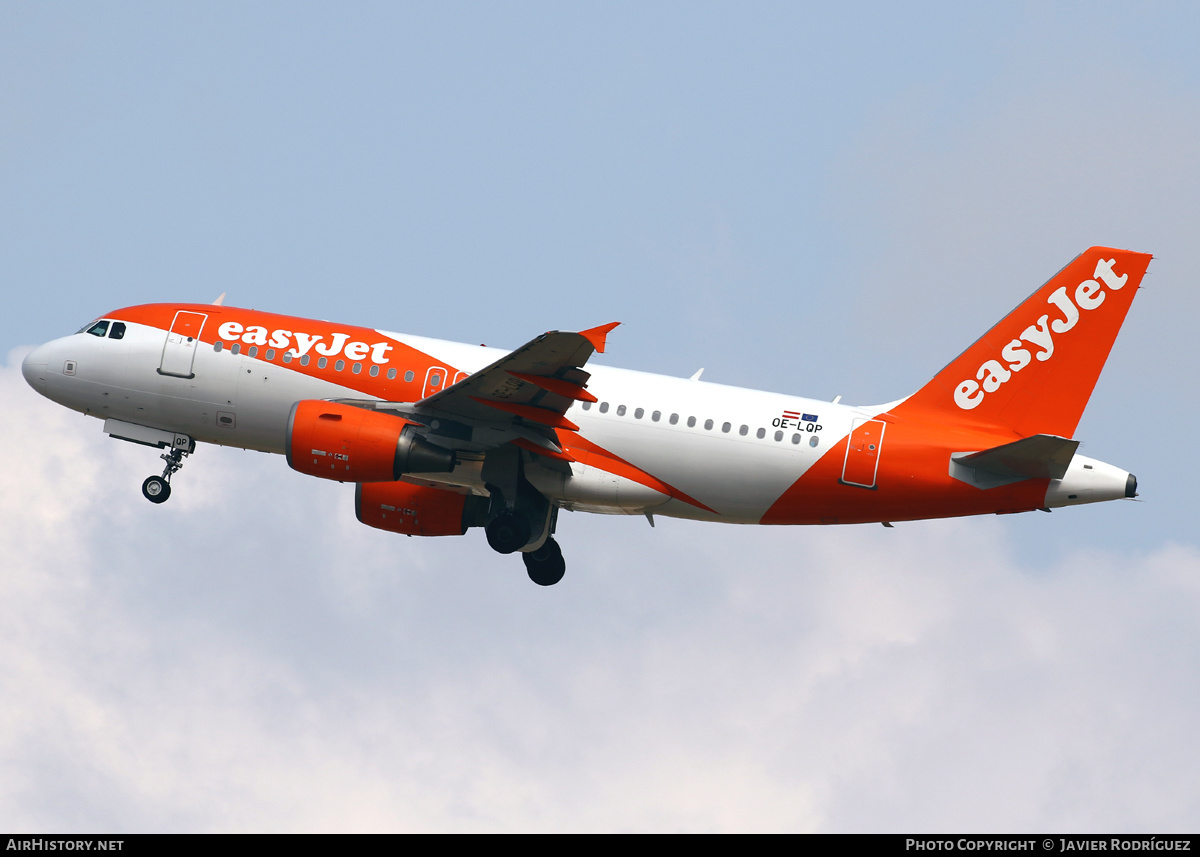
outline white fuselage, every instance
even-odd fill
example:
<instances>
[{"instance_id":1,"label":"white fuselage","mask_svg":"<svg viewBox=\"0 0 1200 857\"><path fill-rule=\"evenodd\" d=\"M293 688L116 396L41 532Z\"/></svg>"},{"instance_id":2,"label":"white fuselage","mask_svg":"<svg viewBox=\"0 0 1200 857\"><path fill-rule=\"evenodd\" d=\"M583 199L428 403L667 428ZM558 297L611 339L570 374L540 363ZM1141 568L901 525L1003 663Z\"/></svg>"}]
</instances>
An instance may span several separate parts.
<instances>
[{"instance_id":1,"label":"white fuselage","mask_svg":"<svg viewBox=\"0 0 1200 857\"><path fill-rule=\"evenodd\" d=\"M618 514L642 513L756 524L807 471L846 439L855 425L879 416L896 404L860 407L589 364L588 390L599 401L575 404L566 415L579 426L579 435L699 502L687 502L618 472L575 461L568 469L539 466L535 456L526 471L532 485L563 508ZM190 356L191 377L161 373L165 357L164 329L128 322L121 340L81 333L49 342L29 355L22 369L37 391L63 405L96 417L185 434L198 441L283 454L288 416L293 404L304 399L377 398L364 393L349 370L325 379L296 371L289 365L201 342ZM1128 473L1077 455L1065 479L1051 481L1043 503L1049 507L1122 497ZM508 353L498 349L377 331L386 341L435 356L462 373L474 373ZM466 456L455 472L433 479L485 493L478 462Z\"/></svg>"}]
</instances>

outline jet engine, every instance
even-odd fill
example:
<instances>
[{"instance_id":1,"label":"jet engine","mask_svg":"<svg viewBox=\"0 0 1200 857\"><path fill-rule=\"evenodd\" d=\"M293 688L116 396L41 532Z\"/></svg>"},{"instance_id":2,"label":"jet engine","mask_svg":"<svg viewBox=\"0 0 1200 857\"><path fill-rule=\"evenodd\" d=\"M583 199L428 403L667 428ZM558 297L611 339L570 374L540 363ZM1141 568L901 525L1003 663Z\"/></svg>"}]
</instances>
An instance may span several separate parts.
<instances>
[{"instance_id":1,"label":"jet engine","mask_svg":"<svg viewBox=\"0 0 1200 857\"><path fill-rule=\"evenodd\" d=\"M428 536L463 535L469 527L485 524L489 502L487 498L404 482L359 483L355 495L355 512L359 521L372 527L402 534Z\"/></svg>"},{"instance_id":2,"label":"jet engine","mask_svg":"<svg viewBox=\"0 0 1200 857\"><path fill-rule=\"evenodd\" d=\"M416 430L417 425L397 416L353 406L318 400L302 400L293 405L287 424L286 455L289 466L304 474L345 482L372 482L393 481L408 473L452 472L456 462L455 454L424 439Z\"/></svg>"}]
</instances>

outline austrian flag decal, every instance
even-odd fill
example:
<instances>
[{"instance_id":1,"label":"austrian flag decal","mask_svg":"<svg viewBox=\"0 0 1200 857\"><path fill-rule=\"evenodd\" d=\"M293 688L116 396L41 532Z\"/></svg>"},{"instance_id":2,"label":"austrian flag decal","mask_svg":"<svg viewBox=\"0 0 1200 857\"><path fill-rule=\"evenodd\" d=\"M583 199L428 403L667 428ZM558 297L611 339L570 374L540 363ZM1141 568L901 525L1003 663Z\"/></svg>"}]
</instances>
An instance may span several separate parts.
<instances>
[{"instance_id":1,"label":"austrian flag decal","mask_svg":"<svg viewBox=\"0 0 1200 857\"><path fill-rule=\"evenodd\" d=\"M802 423L816 424L819 416L799 411L785 410L781 416L772 421L772 425L777 428L788 429L794 427L802 427ZM807 430L812 431L821 427L819 426L808 425Z\"/></svg>"}]
</instances>

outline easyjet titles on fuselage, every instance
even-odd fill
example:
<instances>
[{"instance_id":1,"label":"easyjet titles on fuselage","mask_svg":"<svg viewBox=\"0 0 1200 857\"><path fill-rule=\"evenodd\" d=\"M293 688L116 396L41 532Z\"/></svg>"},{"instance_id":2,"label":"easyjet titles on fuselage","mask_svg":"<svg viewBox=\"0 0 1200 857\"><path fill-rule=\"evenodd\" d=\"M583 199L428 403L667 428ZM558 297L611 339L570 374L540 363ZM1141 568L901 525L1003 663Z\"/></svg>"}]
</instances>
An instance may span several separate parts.
<instances>
[{"instance_id":1,"label":"easyjet titles on fuselage","mask_svg":"<svg viewBox=\"0 0 1200 857\"><path fill-rule=\"evenodd\" d=\"M351 361L364 361L369 355L372 363L383 365L391 361L385 356L394 347L386 342L367 343L359 340L351 341L350 334L338 332L331 334L332 340L324 343L324 335L312 335L303 332L278 329L268 332L267 328L259 325L244 326L241 322L230 321L219 325L218 336L223 341L234 342L239 341L247 345L268 346L278 349L289 348L293 358L303 357L311 350L324 357L334 357L340 354Z\"/></svg>"},{"instance_id":2,"label":"easyjet titles on fuselage","mask_svg":"<svg viewBox=\"0 0 1200 857\"><path fill-rule=\"evenodd\" d=\"M1019 372L1031 363L1034 355L1021 345L1026 342L1041 349L1035 356L1040 363L1049 360L1053 355L1055 346L1053 335L1067 333L1080 321L1080 309L1087 311L1095 310L1103 304L1106 294L1100 282L1114 291L1119 291L1127 282L1128 274L1117 275L1113 270L1115 259L1102 259L1097 262L1092 279L1081 281L1075 289L1073 303L1065 286L1060 286L1046 300L1063 314L1063 318L1050 320L1049 314L1044 314L1022 332L1019 339L1013 339L1002 348L1001 355L1008 363L1007 367L995 359L988 359L981 364L974 379L965 379L957 385L953 397L956 405L963 410L970 410L980 405L988 393L993 393L1011 378L1013 373Z\"/></svg>"}]
</instances>

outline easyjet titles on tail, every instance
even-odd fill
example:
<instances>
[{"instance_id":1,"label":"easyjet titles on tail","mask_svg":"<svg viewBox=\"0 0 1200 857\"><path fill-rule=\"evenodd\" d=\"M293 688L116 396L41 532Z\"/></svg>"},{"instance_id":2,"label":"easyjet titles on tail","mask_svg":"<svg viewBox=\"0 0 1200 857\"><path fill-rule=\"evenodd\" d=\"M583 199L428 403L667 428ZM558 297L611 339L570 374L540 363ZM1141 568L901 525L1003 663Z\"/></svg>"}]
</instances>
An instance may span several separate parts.
<instances>
[{"instance_id":1,"label":"easyjet titles on tail","mask_svg":"<svg viewBox=\"0 0 1200 857\"><path fill-rule=\"evenodd\" d=\"M1081 281L1075 289L1073 303L1066 286L1058 288L1047 299L1064 317L1051 320L1049 314L1044 314L1022 332L1020 338L1011 340L1001 351L1001 357L1007 362L1007 366L995 359L987 359L979 368L974 379L965 379L957 385L954 394L955 405L964 410L970 410L980 405L988 393L994 393L1016 373L1030 365L1034 355L1022 345L1026 342L1039 349L1035 358L1042 363L1053 356L1055 348L1054 334L1063 334L1073 329L1080 320L1080 309L1091 311L1101 307L1106 295L1100 281L1115 292L1126 286L1128 274L1117 275L1113 270L1116 259L1100 259L1097 264L1092 279Z\"/></svg>"}]
</instances>

